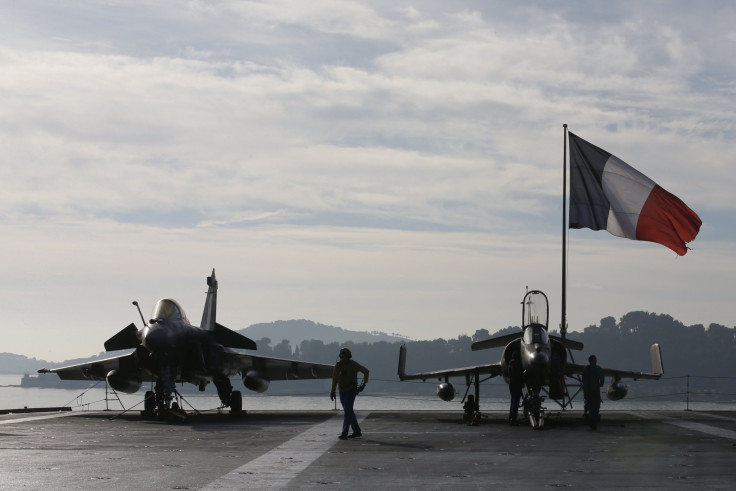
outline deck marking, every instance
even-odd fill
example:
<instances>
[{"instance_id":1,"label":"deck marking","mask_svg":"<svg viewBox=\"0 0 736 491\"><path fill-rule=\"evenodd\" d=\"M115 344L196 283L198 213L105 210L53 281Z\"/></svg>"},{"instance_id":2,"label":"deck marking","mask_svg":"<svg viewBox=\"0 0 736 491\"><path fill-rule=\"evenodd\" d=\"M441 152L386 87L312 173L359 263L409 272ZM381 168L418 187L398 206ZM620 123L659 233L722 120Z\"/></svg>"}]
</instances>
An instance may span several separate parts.
<instances>
[{"instance_id":1,"label":"deck marking","mask_svg":"<svg viewBox=\"0 0 736 491\"><path fill-rule=\"evenodd\" d=\"M204 490L238 490L242 489L283 488L293 479L338 442L336 431L341 426L343 415L337 414L326 421L310 428L266 453L224 475L202 488ZM357 414L358 421L362 422L370 413L366 412Z\"/></svg>"},{"instance_id":2,"label":"deck marking","mask_svg":"<svg viewBox=\"0 0 736 491\"><path fill-rule=\"evenodd\" d=\"M4 425L8 424L19 423L56 418L69 416L73 415L71 411L68 412L51 414L51 415L36 416L4 420L0 421L0 425Z\"/></svg>"},{"instance_id":3,"label":"deck marking","mask_svg":"<svg viewBox=\"0 0 736 491\"><path fill-rule=\"evenodd\" d=\"M658 413L646 413L630 411L629 413L647 419L657 419L665 423L690 430L725 438L736 440L736 431L730 430L692 421L685 420L667 417Z\"/></svg>"},{"instance_id":4,"label":"deck marking","mask_svg":"<svg viewBox=\"0 0 736 491\"><path fill-rule=\"evenodd\" d=\"M663 422L683 428L708 434L715 436L736 440L736 431L729 430L708 425L701 423L689 421L673 419L664 419Z\"/></svg>"}]
</instances>

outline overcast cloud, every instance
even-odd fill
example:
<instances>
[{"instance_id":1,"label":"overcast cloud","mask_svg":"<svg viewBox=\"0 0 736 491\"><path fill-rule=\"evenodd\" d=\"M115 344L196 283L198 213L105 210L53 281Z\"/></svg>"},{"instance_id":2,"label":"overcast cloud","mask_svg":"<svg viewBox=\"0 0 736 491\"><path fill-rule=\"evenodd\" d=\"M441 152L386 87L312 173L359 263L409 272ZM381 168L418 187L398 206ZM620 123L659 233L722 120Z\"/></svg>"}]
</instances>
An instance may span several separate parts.
<instances>
[{"instance_id":1,"label":"overcast cloud","mask_svg":"<svg viewBox=\"0 0 736 491\"><path fill-rule=\"evenodd\" d=\"M578 135L616 155L684 200L705 222L688 255L680 258L663 246L620 239L603 232L571 230L567 316L572 330L638 309L668 314L688 324L715 322L734 327L729 290L736 271L733 225L736 151L736 8L729 2L565 2L556 7L546 2L175 1L0 1L0 220L3 232L0 296L6 351L55 360L98 353L107 338L138 317L130 302L136 298L147 313L159 297L177 297L191 319L198 319L204 302L205 278L215 266L220 283L219 322L235 329L280 319L304 318L353 330L377 330L419 338L451 337L518 324L524 287L543 289L550 298L554 328L560 317L563 122Z\"/></svg>"}]
</instances>

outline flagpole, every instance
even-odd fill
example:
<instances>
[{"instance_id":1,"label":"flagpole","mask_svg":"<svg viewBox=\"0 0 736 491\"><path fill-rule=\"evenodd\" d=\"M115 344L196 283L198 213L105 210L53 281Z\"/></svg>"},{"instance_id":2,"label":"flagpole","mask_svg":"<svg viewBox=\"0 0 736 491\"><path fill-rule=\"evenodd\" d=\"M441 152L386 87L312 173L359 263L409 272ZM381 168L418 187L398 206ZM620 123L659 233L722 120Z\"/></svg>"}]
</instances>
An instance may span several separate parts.
<instances>
[{"instance_id":1,"label":"flagpole","mask_svg":"<svg viewBox=\"0 0 736 491\"><path fill-rule=\"evenodd\" d=\"M567 178L566 173L567 166L566 164L567 150L567 124L563 124L563 192L562 196L563 200L562 215L562 296L560 333L562 338L566 338L566 332L567 328L566 321L566 272L567 268L566 251L566 185Z\"/></svg>"}]
</instances>

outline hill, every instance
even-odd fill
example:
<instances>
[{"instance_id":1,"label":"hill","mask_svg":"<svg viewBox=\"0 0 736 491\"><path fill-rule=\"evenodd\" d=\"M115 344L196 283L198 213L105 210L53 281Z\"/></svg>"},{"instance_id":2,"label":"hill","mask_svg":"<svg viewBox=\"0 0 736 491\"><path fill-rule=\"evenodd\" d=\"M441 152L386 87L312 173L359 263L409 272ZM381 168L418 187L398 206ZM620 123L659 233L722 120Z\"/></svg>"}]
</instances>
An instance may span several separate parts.
<instances>
[{"instance_id":1,"label":"hill","mask_svg":"<svg viewBox=\"0 0 736 491\"><path fill-rule=\"evenodd\" d=\"M336 343L342 345L348 342L355 343L366 343L370 344L380 342L392 343L406 340L407 339L380 332L365 332L348 330L337 327L316 323L312 321L302 319L300 320L281 320L269 323L259 323L240 330L238 332L256 341L259 347L258 354L268 354L273 352L273 348L279 346L279 356L291 357L294 351L304 340L317 340L326 345ZM95 356L58 362L52 362L10 353L0 353L0 373L17 374L30 373L34 375L39 368L53 368L91 361L96 359L105 358L115 354L102 352ZM286 345L287 352L283 352Z\"/></svg>"},{"instance_id":2,"label":"hill","mask_svg":"<svg viewBox=\"0 0 736 491\"><path fill-rule=\"evenodd\" d=\"M31 358L21 355L9 353L0 353L0 373L18 374L25 373L35 373L38 369L49 365L50 363L44 360L39 360L35 358Z\"/></svg>"},{"instance_id":3,"label":"hill","mask_svg":"<svg viewBox=\"0 0 736 491\"><path fill-rule=\"evenodd\" d=\"M262 343L258 342L264 338L268 338L272 346L277 344L287 339L292 347L296 347L306 340L318 340L326 344L335 343L342 344L347 342L358 343L366 343L407 341L405 338L376 331L369 332L348 330L338 327L321 324L303 319L298 320L281 320L269 323L259 323L237 331L259 343L259 349Z\"/></svg>"}]
</instances>

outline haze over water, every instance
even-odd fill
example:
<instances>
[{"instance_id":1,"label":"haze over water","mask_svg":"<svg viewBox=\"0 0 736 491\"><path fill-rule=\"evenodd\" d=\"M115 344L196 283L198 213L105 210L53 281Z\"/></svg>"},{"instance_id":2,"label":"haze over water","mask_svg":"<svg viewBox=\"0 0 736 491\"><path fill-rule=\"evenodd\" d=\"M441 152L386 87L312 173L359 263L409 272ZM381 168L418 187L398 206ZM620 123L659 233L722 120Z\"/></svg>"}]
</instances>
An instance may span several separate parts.
<instances>
[{"instance_id":1,"label":"haze over water","mask_svg":"<svg viewBox=\"0 0 736 491\"><path fill-rule=\"evenodd\" d=\"M1 374L0 379L0 409L14 409L26 407L52 407L71 406L73 411L96 410L122 411L121 404L127 410L140 411L142 407L144 388L133 394L119 394L120 403L111 389L106 394L104 382L90 389L22 388L18 386L23 375L13 375ZM452 402L445 402L435 396L435 383L426 383L426 395L379 394L363 393L356 402L356 410L429 411L453 411L462 412L462 393L458 385L458 394ZM661 397L643 398L628 398L618 401L603 400L602 411L633 410L736 410L736 401L724 402L691 398L690 403L683 394L680 400ZM340 409L339 405L330 400L327 392L322 396L313 394L305 395L256 395L244 390L243 409L272 411L287 410L316 410L320 411ZM206 391L205 395L184 394L185 402L184 409L213 410L219 406L219 399L213 394ZM507 411L509 399L498 396L499 390L485 391L494 393L493 397L484 397L481 390L480 408L485 411ZM573 403L573 410L582 410L582 399L578 398ZM549 401L546 406L549 411L557 411L559 406Z\"/></svg>"}]
</instances>

